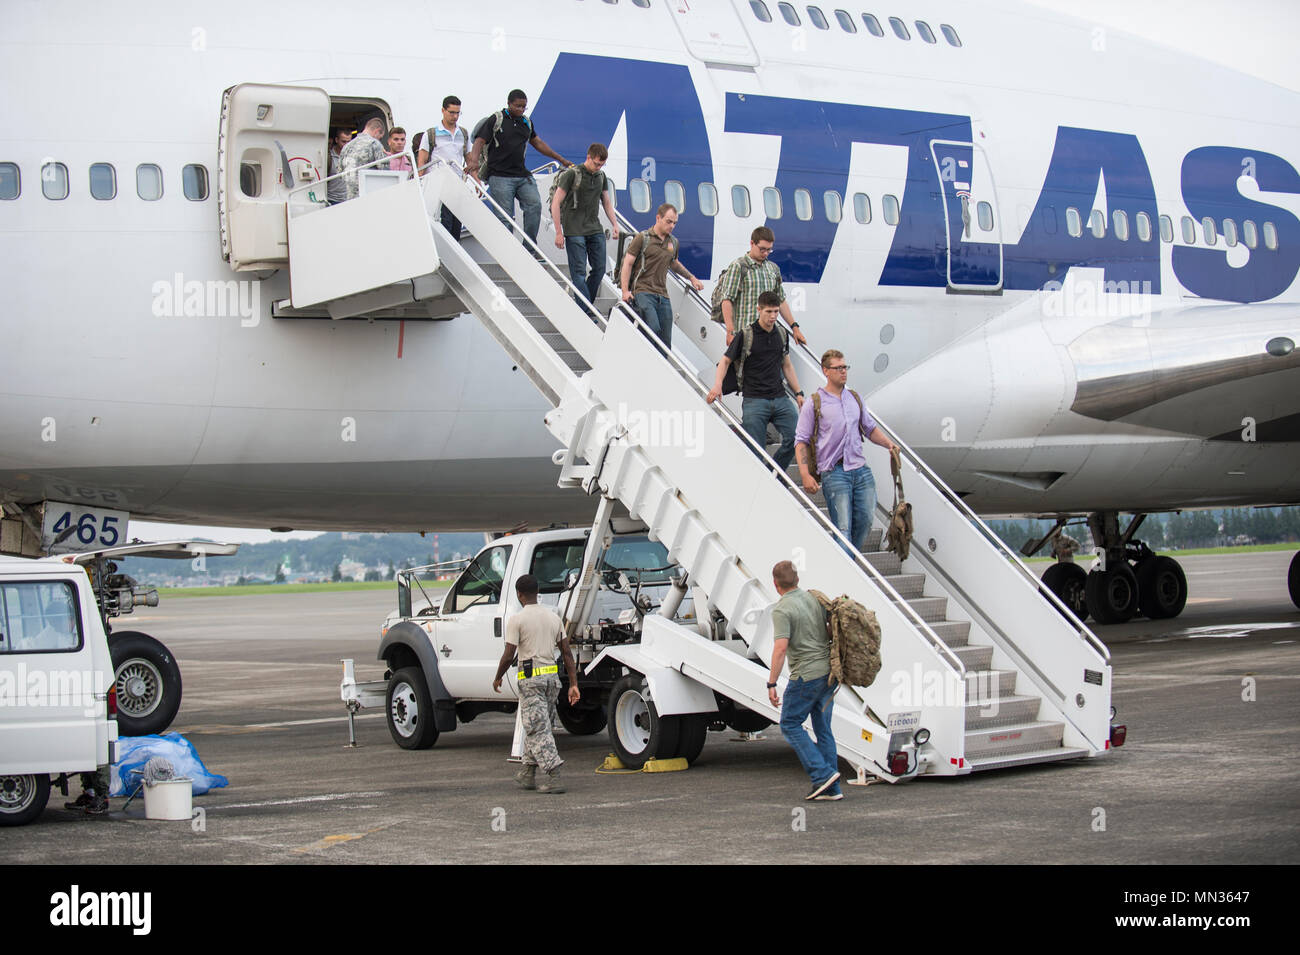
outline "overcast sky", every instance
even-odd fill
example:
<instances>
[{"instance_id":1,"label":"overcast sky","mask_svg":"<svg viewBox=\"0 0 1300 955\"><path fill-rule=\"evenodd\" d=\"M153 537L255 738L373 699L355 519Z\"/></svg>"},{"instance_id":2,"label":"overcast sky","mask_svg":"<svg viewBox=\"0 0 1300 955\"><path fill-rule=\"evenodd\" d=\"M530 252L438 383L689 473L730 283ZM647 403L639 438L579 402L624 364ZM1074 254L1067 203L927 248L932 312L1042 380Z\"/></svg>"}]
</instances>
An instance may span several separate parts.
<instances>
[{"instance_id":1,"label":"overcast sky","mask_svg":"<svg viewBox=\"0 0 1300 955\"><path fill-rule=\"evenodd\" d=\"M1147 37L1300 92L1300 59L1295 50L1300 31L1300 0L1105 0L1026 0L1031 3L1140 36ZM233 542L253 542L312 537L312 533L273 534L269 531L237 528L190 527L131 520L131 535L148 541L194 536ZM973 3L969 9L976 11L979 4Z\"/></svg>"}]
</instances>

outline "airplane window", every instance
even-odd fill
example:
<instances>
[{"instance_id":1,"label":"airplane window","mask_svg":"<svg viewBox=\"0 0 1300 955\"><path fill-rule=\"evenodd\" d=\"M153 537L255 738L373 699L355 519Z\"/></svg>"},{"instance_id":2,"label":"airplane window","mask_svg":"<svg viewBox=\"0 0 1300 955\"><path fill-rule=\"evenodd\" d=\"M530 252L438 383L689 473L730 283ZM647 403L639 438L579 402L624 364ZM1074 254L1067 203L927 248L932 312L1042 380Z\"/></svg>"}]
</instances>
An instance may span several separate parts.
<instances>
[{"instance_id":1,"label":"airplane window","mask_svg":"<svg viewBox=\"0 0 1300 955\"><path fill-rule=\"evenodd\" d=\"M835 9L835 16L841 27L844 31L851 34L857 32L856 24L851 14L844 10L840 9Z\"/></svg>"},{"instance_id":2,"label":"airplane window","mask_svg":"<svg viewBox=\"0 0 1300 955\"><path fill-rule=\"evenodd\" d=\"M114 167L108 163L94 163L89 168L89 183L91 196L97 200L112 200L116 194L116 179Z\"/></svg>"},{"instance_id":3,"label":"airplane window","mask_svg":"<svg viewBox=\"0 0 1300 955\"><path fill-rule=\"evenodd\" d=\"M746 218L750 215L751 209L750 198L748 188L742 185L732 186L731 193L732 197L733 213L740 218Z\"/></svg>"},{"instance_id":4,"label":"airplane window","mask_svg":"<svg viewBox=\"0 0 1300 955\"><path fill-rule=\"evenodd\" d=\"M824 193L824 207L826 219L833 223L837 223L841 221L842 217L842 200L839 193L833 190L829 190Z\"/></svg>"},{"instance_id":5,"label":"airplane window","mask_svg":"<svg viewBox=\"0 0 1300 955\"><path fill-rule=\"evenodd\" d=\"M829 26L828 21L818 6L808 6L806 9L811 20L816 27L821 30L828 30Z\"/></svg>"},{"instance_id":6,"label":"airplane window","mask_svg":"<svg viewBox=\"0 0 1300 955\"><path fill-rule=\"evenodd\" d=\"M889 22L896 36L903 40L911 40L910 34L904 22L899 17L890 17Z\"/></svg>"},{"instance_id":7,"label":"airplane window","mask_svg":"<svg viewBox=\"0 0 1300 955\"><path fill-rule=\"evenodd\" d=\"M1184 216L1181 220L1182 235L1184 243L1190 245L1194 245L1196 241L1195 223L1190 217Z\"/></svg>"},{"instance_id":8,"label":"airplane window","mask_svg":"<svg viewBox=\"0 0 1300 955\"><path fill-rule=\"evenodd\" d=\"M644 213L649 211L651 203L651 194L648 182L643 179L635 178L629 181L629 191L631 203L635 212Z\"/></svg>"},{"instance_id":9,"label":"airplane window","mask_svg":"<svg viewBox=\"0 0 1300 955\"><path fill-rule=\"evenodd\" d=\"M1236 247L1238 239L1237 227L1235 221L1229 218L1223 220L1222 226L1225 243L1228 247Z\"/></svg>"},{"instance_id":10,"label":"airplane window","mask_svg":"<svg viewBox=\"0 0 1300 955\"><path fill-rule=\"evenodd\" d=\"M1172 243L1173 239L1173 230L1171 218L1167 215L1161 215L1159 218L1159 224L1161 240L1166 243Z\"/></svg>"},{"instance_id":11,"label":"airplane window","mask_svg":"<svg viewBox=\"0 0 1300 955\"><path fill-rule=\"evenodd\" d=\"M1121 241L1127 241L1129 237L1129 228L1127 215L1125 211L1121 210L1114 210L1112 214L1112 219L1114 234Z\"/></svg>"},{"instance_id":12,"label":"airplane window","mask_svg":"<svg viewBox=\"0 0 1300 955\"><path fill-rule=\"evenodd\" d=\"M916 20L915 25L919 34L926 43L933 44L937 43L934 33L927 23L920 20Z\"/></svg>"},{"instance_id":13,"label":"airplane window","mask_svg":"<svg viewBox=\"0 0 1300 955\"><path fill-rule=\"evenodd\" d=\"M53 162L44 164L41 171L42 191L45 197L49 199L59 200L67 198L69 191L69 184L67 167L63 163Z\"/></svg>"},{"instance_id":14,"label":"airplane window","mask_svg":"<svg viewBox=\"0 0 1300 955\"><path fill-rule=\"evenodd\" d=\"M686 211L685 200L685 191L682 183L674 180L669 180L665 182L665 202L672 204L677 210L680 215Z\"/></svg>"},{"instance_id":15,"label":"airplane window","mask_svg":"<svg viewBox=\"0 0 1300 955\"><path fill-rule=\"evenodd\" d=\"M1099 210L1093 209L1090 215L1089 222L1089 228L1094 237L1101 238L1105 237L1105 230L1106 226L1104 214Z\"/></svg>"},{"instance_id":16,"label":"airplane window","mask_svg":"<svg viewBox=\"0 0 1300 955\"><path fill-rule=\"evenodd\" d=\"M795 213L797 218L804 221L810 220L813 215L811 194L807 189L799 188L794 191L794 197Z\"/></svg>"},{"instance_id":17,"label":"airplane window","mask_svg":"<svg viewBox=\"0 0 1300 955\"><path fill-rule=\"evenodd\" d=\"M871 201L867 194L858 192L854 194L853 199L854 213L856 221L861 224L870 224L872 217Z\"/></svg>"},{"instance_id":18,"label":"airplane window","mask_svg":"<svg viewBox=\"0 0 1300 955\"><path fill-rule=\"evenodd\" d=\"M899 206L898 199L894 196L890 194L885 194L882 199L882 206L885 223L891 226L897 225L899 220Z\"/></svg>"},{"instance_id":19,"label":"airplane window","mask_svg":"<svg viewBox=\"0 0 1300 955\"><path fill-rule=\"evenodd\" d=\"M1043 209L1042 216L1042 222L1044 233L1048 235L1056 235L1058 227L1056 211L1054 206L1048 206Z\"/></svg>"},{"instance_id":20,"label":"airplane window","mask_svg":"<svg viewBox=\"0 0 1300 955\"><path fill-rule=\"evenodd\" d=\"M1202 219L1202 228L1206 244L1213 247L1217 242L1217 228L1214 220L1207 216Z\"/></svg>"},{"instance_id":21,"label":"airplane window","mask_svg":"<svg viewBox=\"0 0 1300 955\"><path fill-rule=\"evenodd\" d=\"M700 184L698 188L698 200L701 212L708 217L716 216L719 210L717 190L713 184L705 182Z\"/></svg>"},{"instance_id":22,"label":"airplane window","mask_svg":"<svg viewBox=\"0 0 1300 955\"><path fill-rule=\"evenodd\" d=\"M1278 247L1278 238L1275 224L1269 220L1263 223L1262 230L1265 247L1270 250L1276 250Z\"/></svg>"},{"instance_id":23,"label":"airplane window","mask_svg":"<svg viewBox=\"0 0 1300 955\"><path fill-rule=\"evenodd\" d=\"M864 24L872 35L878 37L883 37L884 33L883 29L875 16L865 12L862 16Z\"/></svg>"},{"instance_id":24,"label":"airplane window","mask_svg":"<svg viewBox=\"0 0 1300 955\"><path fill-rule=\"evenodd\" d=\"M20 193L20 176L19 167L14 163L6 162L0 164L0 200L9 200L16 199Z\"/></svg>"},{"instance_id":25,"label":"airplane window","mask_svg":"<svg viewBox=\"0 0 1300 955\"><path fill-rule=\"evenodd\" d=\"M161 198L163 194L163 180L161 168L153 164L139 164L136 171L137 191L140 198L149 201L155 201Z\"/></svg>"},{"instance_id":26,"label":"airplane window","mask_svg":"<svg viewBox=\"0 0 1300 955\"><path fill-rule=\"evenodd\" d=\"M771 23L772 17L765 3L760 0L750 0L751 9L758 20L765 23Z\"/></svg>"},{"instance_id":27,"label":"airplane window","mask_svg":"<svg viewBox=\"0 0 1300 955\"><path fill-rule=\"evenodd\" d=\"M765 187L763 191L764 210L767 217L771 219L780 219L782 214L782 205L781 196L779 190L773 187Z\"/></svg>"},{"instance_id":28,"label":"airplane window","mask_svg":"<svg viewBox=\"0 0 1300 955\"><path fill-rule=\"evenodd\" d=\"M958 35L953 27L947 24L941 24L940 28L945 38L950 45L954 47L961 47L962 43Z\"/></svg>"},{"instance_id":29,"label":"airplane window","mask_svg":"<svg viewBox=\"0 0 1300 955\"><path fill-rule=\"evenodd\" d=\"M209 193L207 168L200 164L188 164L183 167L183 192L186 198L193 201L205 201Z\"/></svg>"},{"instance_id":30,"label":"airplane window","mask_svg":"<svg viewBox=\"0 0 1300 955\"><path fill-rule=\"evenodd\" d=\"M1258 236L1256 224L1251 220L1247 219L1242 222L1242 240L1249 250L1257 248Z\"/></svg>"},{"instance_id":31,"label":"airplane window","mask_svg":"<svg viewBox=\"0 0 1300 955\"><path fill-rule=\"evenodd\" d=\"M797 12L791 4L787 2L780 2L778 7L783 17L787 23L792 26L800 26L801 22Z\"/></svg>"},{"instance_id":32,"label":"airplane window","mask_svg":"<svg viewBox=\"0 0 1300 955\"><path fill-rule=\"evenodd\" d=\"M985 232L992 231L993 227L993 211L990 203L986 201L981 201L977 203L977 216L980 229Z\"/></svg>"},{"instance_id":33,"label":"airplane window","mask_svg":"<svg viewBox=\"0 0 1300 955\"><path fill-rule=\"evenodd\" d=\"M1068 234L1073 237L1079 237L1082 233L1082 227L1080 213L1076 208L1070 207L1066 211L1066 221Z\"/></svg>"},{"instance_id":34,"label":"airplane window","mask_svg":"<svg viewBox=\"0 0 1300 955\"><path fill-rule=\"evenodd\" d=\"M240 168L240 190L246 197L255 198L261 196L261 169L260 164L253 162L242 162Z\"/></svg>"},{"instance_id":35,"label":"airplane window","mask_svg":"<svg viewBox=\"0 0 1300 955\"><path fill-rule=\"evenodd\" d=\"M1144 243L1151 240L1151 227L1150 218L1147 213L1140 211L1135 216L1137 238Z\"/></svg>"}]
</instances>

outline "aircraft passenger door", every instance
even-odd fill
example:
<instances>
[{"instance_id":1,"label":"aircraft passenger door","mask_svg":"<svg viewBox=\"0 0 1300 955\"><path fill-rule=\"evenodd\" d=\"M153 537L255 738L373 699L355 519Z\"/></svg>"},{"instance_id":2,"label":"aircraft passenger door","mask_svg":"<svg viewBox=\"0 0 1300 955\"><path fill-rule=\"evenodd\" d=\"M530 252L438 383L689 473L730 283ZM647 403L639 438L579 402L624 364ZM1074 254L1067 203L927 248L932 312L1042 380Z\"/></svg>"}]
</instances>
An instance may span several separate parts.
<instances>
[{"instance_id":1,"label":"aircraft passenger door","mask_svg":"<svg viewBox=\"0 0 1300 955\"><path fill-rule=\"evenodd\" d=\"M705 64L729 67L758 67L759 57L745 27L744 22L730 3L719 3L714 0L667 0L667 5L687 49L693 56Z\"/></svg>"},{"instance_id":2,"label":"aircraft passenger door","mask_svg":"<svg viewBox=\"0 0 1300 955\"><path fill-rule=\"evenodd\" d=\"M328 131L332 103L326 91L318 88L241 83L224 91L220 127L217 184L223 258L237 271L285 267L288 263L287 201L291 190L328 176Z\"/></svg>"},{"instance_id":3,"label":"aircraft passenger door","mask_svg":"<svg viewBox=\"0 0 1300 955\"><path fill-rule=\"evenodd\" d=\"M931 151L942 190L947 236L947 282L950 292L1000 293L1003 279L1003 251L1001 241L1001 221L992 174L985 152L974 143L936 140L931 142Z\"/></svg>"}]
</instances>

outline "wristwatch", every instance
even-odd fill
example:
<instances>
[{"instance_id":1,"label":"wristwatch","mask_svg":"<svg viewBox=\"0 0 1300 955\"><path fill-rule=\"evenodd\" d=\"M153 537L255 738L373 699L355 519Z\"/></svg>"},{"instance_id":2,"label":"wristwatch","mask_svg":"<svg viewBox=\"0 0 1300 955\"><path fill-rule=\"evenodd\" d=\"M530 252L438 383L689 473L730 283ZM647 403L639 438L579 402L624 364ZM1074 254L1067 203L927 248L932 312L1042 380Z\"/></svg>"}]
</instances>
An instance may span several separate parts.
<instances>
[{"instance_id":1,"label":"wristwatch","mask_svg":"<svg viewBox=\"0 0 1300 955\"><path fill-rule=\"evenodd\" d=\"M801 390L795 392L796 396L800 396L801 397L805 396L803 391Z\"/></svg>"},{"instance_id":2,"label":"wristwatch","mask_svg":"<svg viewBox=\"0 0 1300 955\"><path fill-rule=\"evenodd\" d=\"M777 683L768 683L767 686L768 689L773 689L777 687Z\"/></svg>"}]
</instances>

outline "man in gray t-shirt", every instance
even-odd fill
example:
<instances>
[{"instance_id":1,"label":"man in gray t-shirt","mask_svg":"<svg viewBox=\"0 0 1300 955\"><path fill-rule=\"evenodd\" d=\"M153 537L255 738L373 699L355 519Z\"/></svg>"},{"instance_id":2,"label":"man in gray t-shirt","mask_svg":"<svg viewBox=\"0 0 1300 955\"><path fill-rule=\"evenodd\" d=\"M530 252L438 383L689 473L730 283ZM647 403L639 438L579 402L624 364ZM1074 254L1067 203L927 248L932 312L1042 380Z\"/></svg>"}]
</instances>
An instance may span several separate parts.
<instances>
[{"instance_id":1,"label":"man in gray t-shirt","mask_svg":"<svg viewBox=\"0 0 1300 955\"><path fill-rule=\"evenodd\" d=\"M834 696L839 686L831 682L830 669L831 640L823 607L817 598L798 588L798 575L791 561L781 561L773 567L773 584L781 598L773 609L774 649L767 686L772 706L781 706L780 728L812 780L813 786L806 800L835 801L843 798L839 785L838 756L831 725ZM788 659L790 674L783 703L776 691L778 676ZM802 725L810 716L816 739L814 743Z\"/></svg>"},{"instance_id":2,"label":"man in gray t-shirt","mask_svg":"<svg viewBox=\"0 0 1300 955\"><path fill-rule=\"evenodd\" d=\"M536 577L527 573L516 581L516 592L523 609L511 616L506 626L505 646L493 684L494 692L500 692L501 679L514 658L518 656L518 695L525 736L522 770L515 777L522 788L547 793L564 793L559 777L559 768L562 764L554 740L554 728L558 722L556 699L560 686L555 656L557 647L562 651L569 682L568 698L570 705L576 705L580 700L575 662L559 616L549 609L537 604L539 586ZM546 776L540 782L536 777L539 765Z\"/></svg>"}]
</instances>

